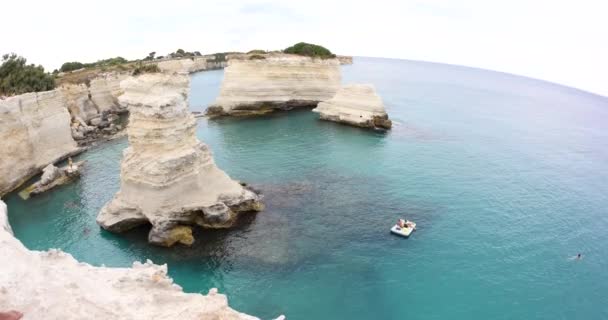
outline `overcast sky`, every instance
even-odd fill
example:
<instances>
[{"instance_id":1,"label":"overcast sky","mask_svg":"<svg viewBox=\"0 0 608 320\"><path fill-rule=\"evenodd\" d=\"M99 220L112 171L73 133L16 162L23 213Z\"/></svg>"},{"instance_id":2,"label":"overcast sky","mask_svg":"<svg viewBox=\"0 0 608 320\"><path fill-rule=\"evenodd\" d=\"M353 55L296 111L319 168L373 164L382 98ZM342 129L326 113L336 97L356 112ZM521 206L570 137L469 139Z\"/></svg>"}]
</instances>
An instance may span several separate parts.
<instances>
[{"instance_id":1,"label":"overcast sky","mask_svg":"<svg viewBox=\"0 0 608 320\"><path fill-rule=\"evenodd\" d=\"M608 0L457 0L400 0L349 1L311 0L293 2L273 0L264 1L232 0L179 1L175 0L132 2L125 0L83 1L54 1L7 0L0 3L0 53L15 52L28 58L29 62L40 64L51 70L68 61L90 62L119 55L129 59L142 58L152 51L163 54L179 49L209 53L223 51L246 51L252 49L281 49L300 41L322 44L338 54L413 59L478 67L529 76L568 85L608 96Z\"/></svg>"}]
</instances>

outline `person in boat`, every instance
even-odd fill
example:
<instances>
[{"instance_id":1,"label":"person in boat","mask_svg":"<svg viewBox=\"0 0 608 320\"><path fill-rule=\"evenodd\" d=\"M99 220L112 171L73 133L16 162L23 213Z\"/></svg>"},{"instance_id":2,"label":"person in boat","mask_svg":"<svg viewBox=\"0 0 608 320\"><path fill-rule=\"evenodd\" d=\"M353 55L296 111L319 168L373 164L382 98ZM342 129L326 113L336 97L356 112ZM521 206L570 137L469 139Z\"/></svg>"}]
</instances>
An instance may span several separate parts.
<instances>
[{"instance_id":1,"label":"person in boat","mask_svg":"<svg viewBox=\"0 0 608 320\"><path fill-rule=\"evenodd\" d=\"M406 227L405 220L403 219L399 219L398 221L398 225L400 228L404 228Z\"/></svg>"}]
</instances>

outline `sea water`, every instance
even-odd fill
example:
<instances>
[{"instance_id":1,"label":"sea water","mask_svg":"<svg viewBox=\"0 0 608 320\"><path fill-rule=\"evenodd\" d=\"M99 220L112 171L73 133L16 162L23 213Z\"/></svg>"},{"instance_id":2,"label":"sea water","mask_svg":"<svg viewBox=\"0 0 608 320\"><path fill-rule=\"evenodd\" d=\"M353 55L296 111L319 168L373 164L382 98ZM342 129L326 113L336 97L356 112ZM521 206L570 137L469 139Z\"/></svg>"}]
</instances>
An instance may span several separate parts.
<instances>
[{"instance_id":1,"label":"sea water","mask_svg":"<svg viewBox=\"0 0 608 320\"><path fill-rule=\"evenodd\" d=\"M295 111L248 119L199 120L197 136L211 146L217 164L231 176L264 191L266 211L246 217L232 230L196 230L194 247L158 248L147 244L145 227L118 236L98 228L94 220L101 207L113 197L119 186L119 164L127 139L108 142L81 155L86 170L79 181L25 201L13 194L6 198L15 235L30 249L59 248L93 265L130 266L133 261L150 259L159 264L168 263L170 275L188 292L207 292L212 286L227 294L232 308L267 319L284 313L289 320L308 319L608 319L608 99L571 88L508 74L455 66L399 60L356 58L354 65L342 67L344 83L371 83L376 87L395 126L386 134L322 121L312 111ZM214 70L192 76L190 108L200 112L216 97L224 72ZM408 239L390 235L389 230L400 216L417 222L418 230ZM583 260L571 259L580 251Z\"/></svg>"}]
</instances>

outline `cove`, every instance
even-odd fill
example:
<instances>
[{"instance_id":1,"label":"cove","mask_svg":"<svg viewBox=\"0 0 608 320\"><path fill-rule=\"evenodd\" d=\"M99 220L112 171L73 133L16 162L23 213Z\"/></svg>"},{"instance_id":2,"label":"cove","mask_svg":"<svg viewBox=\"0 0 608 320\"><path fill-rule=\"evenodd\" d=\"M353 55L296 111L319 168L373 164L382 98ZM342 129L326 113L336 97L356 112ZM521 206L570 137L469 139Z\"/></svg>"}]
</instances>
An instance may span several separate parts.
<instances>
[{"instance_id":1,"label":"cove","mask_svg":"<svg viewBox=\"0 0 608 320\"><path fill-rule=\"evenodd\" d=\"M124 266L148 258L157 263L168 263L170 275L188 292L205 292L213 286L229 296L232 308L267 319L283 312L289 319L485 319L535 319L608 318L608 233L608 98L533 79L470 68L401 60L356 58L353 65L342 67L344 83L370 83L375 86L395 124L389 133L369 131L317 120L317 115L305 110L274 114L262 118L199 120L197 136L211 147L217 164L234 178L250 183L265 194L266 211L242 220L236 229L197 231L194 247L156 248L146 242L146 227L119 236L101 230L94 221L99 210L119 188L119 162L127 140L110 141L81 155L77 160L87 160L82 178L77 182L23 202L15 193L6 198L14 234L30 249L60 248L93 265ZM192 77L190 104L193 111L200 111L216 97L223 74L222 70L199 73ZM417 222L418 229L409 240L390 235L388 230L400 215ZM586 257L580 261L568 260L579 251Z\"/></svg>"}]
</instances>

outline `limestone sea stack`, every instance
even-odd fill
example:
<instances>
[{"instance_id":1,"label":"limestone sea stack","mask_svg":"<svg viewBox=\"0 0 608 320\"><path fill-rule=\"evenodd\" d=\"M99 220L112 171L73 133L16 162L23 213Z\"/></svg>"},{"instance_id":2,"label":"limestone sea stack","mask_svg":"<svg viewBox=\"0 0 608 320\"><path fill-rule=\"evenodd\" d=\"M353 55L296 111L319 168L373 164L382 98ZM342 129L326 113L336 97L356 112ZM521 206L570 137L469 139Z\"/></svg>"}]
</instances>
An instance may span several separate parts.
<instances>
[{"instance_id":1,"label":"limestone sea stack","mask_svg":"<svg viewBox=\"0 0 608 320\"><path fill-rule=\"evenodd\" d=\"M0 312L13 312L23 314L24 319L111 319L120 320L175 319L194 320L202 319L253 320L257 318L235 311L229 307L227 297L218 293L216 289L211 289L207 295L195 293L186 293L167 276L167 265L156 265L149 261L143 263L135 262L132 267L118 268L97 267L77 261L69 254L53 249L46 251L30 251L13 235L8 221L6 205L0 199L0 257L4 258L0 266Z\"/></svg>"},{"instance_id":2,"label":"limestone sea stack","mask_svg":"<svg viewBox=\"0 0 608 320\"><path fill-rule=\"evenodd\" d=\"M267 55L245 55L241 58L231 57L224 72L224 78L219 95L216 100L207 110L208 116L239 115L253 115L262 114L279 109L287 110L296 107L314 107L321 101L327 100L334 96L340 85L341 78L340 71L340 63L338 59L324 59L288 54L269 54Z\"/></svg>"},{"instance_id":3,"label":"limestone sea stack","mask_svg":"<svg viewBox=\"0 0 608 320\"><path fill-rule=\"evenodd\" d=\"M391 120L389 120L382 101L380 97L376 94L373 86L365 84L354 84L342 86L335 96L327 101L321 102L313 111L319 113L320 119L338 122L366 128L385 129L389 129L393 126Z\"/></svg>"},{"instance_id":4,"label":"limestone sea stack","mask_svg":"<svg viewBox=\"0 0 608 320\"><path fill-rule=\"evenodd\" d=\"M149 243L165 246L170 246L177 242L192 244L191 224L211 228L224 228L232 226L239 213L263 210L259 196L232 179L215 165L211 152L195 135L196 121L188 109L189 76L182 74L170 74L154 73L126 79L121 83L124 93L119 99L130 111L130 122L127 128L129 147L124 151L121 166L121 188L113 199L102 208L97 218L98 225L112 232L122 232L144 223L152 223L152 228L149 234Z\"/></svg>"},{"instance_id":5,"label":"limestone sea stack","mask_svg":"<svg viewBox=\"0 0 608 320\"><path fill-rule=\"evenodd\" d=\"M14 189L33 176L46 166L79 151L71 133L70 124L70 115L66 106L66 102L63 94L57 90L24 94L0 100L0 141L2 141L0 153L0 196Z\"/></svg>"}]
</instances>

